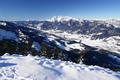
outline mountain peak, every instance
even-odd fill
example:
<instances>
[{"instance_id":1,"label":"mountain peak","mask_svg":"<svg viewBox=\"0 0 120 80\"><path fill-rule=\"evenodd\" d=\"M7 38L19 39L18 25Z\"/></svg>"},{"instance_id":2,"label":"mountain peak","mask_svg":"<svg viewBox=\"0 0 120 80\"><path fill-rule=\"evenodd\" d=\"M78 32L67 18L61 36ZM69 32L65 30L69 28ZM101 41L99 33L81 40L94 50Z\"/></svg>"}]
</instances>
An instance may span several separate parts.
<instances>
[{"instance_id":1,"label":"mountain peak","mask_svg":"<svg viewBox=\"0 0 120 80\"><path fill-rule=\"evenodd\" d=\"M53 16L53 17L47 20L48 21L54 22L55 21L59 22L64 21L75 20L79 20L79 19L67 16Z\"/></svg>"}]
</instances>

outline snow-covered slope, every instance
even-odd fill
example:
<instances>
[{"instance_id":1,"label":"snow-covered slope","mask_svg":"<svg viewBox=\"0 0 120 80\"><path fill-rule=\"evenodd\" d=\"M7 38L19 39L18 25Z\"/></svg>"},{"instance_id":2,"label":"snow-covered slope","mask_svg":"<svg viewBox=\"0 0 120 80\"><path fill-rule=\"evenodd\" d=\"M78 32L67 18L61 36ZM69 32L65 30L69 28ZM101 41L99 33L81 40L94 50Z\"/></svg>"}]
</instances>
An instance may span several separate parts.
<instances>
[{"instance_id":1,"label":"snow-covered slope","mask_svg":"<svg viewBox=\"0 0 120 80\"><path fill-rule=\"evenodd\" d=\"M120 54L120 36L112 36L107 38L99 39L97 39L93 40L95 39L91 39L91 35L83 35L79 34L79 35L75 33L69 33L64 31L56 30L42 30L42 31L52 35L53 36L48 36L48 39L52 40L56 39L55 35L56 36L63 38L64 38L64 39L69 41L70 40L83 43L84 44L94 47L99 48L97 49L102 49L107 50L112 52L116 52L116 53ZM74 45L76 46L69 45L67 46L70 47L72 46L72 48L77 49L84 49L79 47L83 47L79 45L81 44L79 43L75 44L77 45L73 44Z\"/></svg>"},{"instance_id":2,"label":"snow-covered slope","mask_svg":"<svg viewBox=\"0 0 120 80\"><path fill-rule=\"evenodd\" d=\"M75 64L75 63L57 60L53 60L47 59L43 57L33 57L29 55L27 56L13 55L11 56L7 54L7 55L2 56L0 59L0 79L3 80L120 80L120 73L118 72L114 72L108 69L106 69L96 66L88 66L81 64Z\"/></svg>"}]
</instances>

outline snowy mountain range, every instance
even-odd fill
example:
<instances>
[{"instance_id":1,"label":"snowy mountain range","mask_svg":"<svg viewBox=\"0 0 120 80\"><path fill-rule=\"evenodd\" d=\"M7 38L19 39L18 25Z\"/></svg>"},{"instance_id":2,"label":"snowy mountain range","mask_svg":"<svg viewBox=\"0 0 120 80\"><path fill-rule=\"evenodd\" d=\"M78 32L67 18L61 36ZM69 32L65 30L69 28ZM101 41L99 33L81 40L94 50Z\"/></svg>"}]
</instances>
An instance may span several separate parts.
<instances>
[{"instance_id":1,"label":"snowy mountain range","mask_svg":"<svg viewBox=\"0 0 120 80\"><path fill-rule=\"evenodd\" d=\"M101 67L111 69L113 74L111 79L107 77L106 80L113 80L112 78L117 76L118 77L113 79L115 80L119 80L120 78L120 73L119 75L120 67L120 20L86 20L78 19L66 16L67 17L56 16L52 18L44 21L16 21L12 22L6 21L0 21L0 55L4 58L0 58L0 61L4 63L0 63L0 67L2 64L6 63L5 60L9 60L6 62L10 63L9 57L12 57L12 62L16 63L12 66L10 70L13 70L13 67L17 68L16 64L21 71L21 69L19 64L19 56L18 55L23 55L20 60L25 60L26 62L26 56L30 54L30 55L42 57L41 56L47 57L44 59L41 59L40 58L41 64L42 60L44 60L47 64L47 62L51 64L52 61L49 62L45 60L45 59L48 58L54 60L61 60L59 67L61 65L62 61L66 61L74 63L72 66L81 65L87 65L92 66L95 68L94 66L101 66L97 69L101 69L103 70L98 74L102 74L102 71L105 71ZM11 74L3 71L9 70L6 67L5 70L1 69L0 70L1 74L1 78L7 77ZM62 78L57 79L57 80L61 80L61 79L65 80L68 79L70 80L70 76L67 72L65 68L62 73L61 71L60 73L62 74L66 74L66 76ZM39 72L38 72L29 77L28 80L32 77L31 79L34 80L39 80L41 79L37 76ZM48 69L46 72L49 72L50 68L52 65L47 65L50 66L50 67L45 67L47 66L43 64L41 65L32 66L36 68L36 67L40 66L39 67L44 70L45 69L40 67L42 66L46 66L44 67ZM97 80L104 80L106 79L98 76L100 75L96 75L98 79L92 78L90 79ZM52 77L57 70L59 72L59 70L55 68L52 68L53 73L50 73ZM77 80L90 80L86 78L84 79L79 77L79 78L72 77L73 79ZM18 54L15 56L11 56L9 55L4 57L5 53L8 53L12 55ZM13 74L12 78L19 79L15 77L18 75ZM111 74L107 73L108 69L105 73L108 77ZM76 73L73 68L73 71L75 74L80 73L78 70ZM43 80L50 80L47 78L40 78ZM87 66L83 67L85 68L90 71L91 71ZM35 59L31 58L31 59L35 61L39 61ZM30 62L31 66L35 62ZM18 61L18 62L14 62L14 59ZM68 65L64 63L65 67ZM83 76L85 70L83 70ZM19 73L21 76L21 72ZM42 75L45 73L41 73ZM35 74L35 78L33 77ZM80 70L82 70L82 69L81 67ZM1 73L4 72L5 74ZM30 73L28 72L29 73L25 75L27 75ZM18 58L14 58L17 57L18 56ZM24 79L27 80L27 78ZM79 67L74 67L77 68ZM113 72L116 71L118 72ZM23 79L25 78L20 78Z\"/></svg>"},{"instance_id":2,"label":"snowy mountain range","mask_svg":"<svg viewBox=\"0 0 120 80\"><path fill-rule=\"evenodd\" d=\"M48 30L52 29L57 30L67 31L67 32L80 34L87 35L92 35L92 37L93 39L104 38L112 36L118 36L120 35L119 31L120 33L120 26L119 28L120 21L116 20L117 21L113 20L105 20L107 21L100 20L96 21L98 20L91 20L93 21L87 20L77 19L70 17L61 17L57 16L59 17L54 17L50 19L49 19L46 21L38 21L40 22L35 21L21 22L16 22L21 25L26 26L36 27L37 29Z\"/></svg>"},{"instance_id":3,"label":"snowy mountain range","mask_svg":"<svg viewBox=\"0 0 120 80\"><path fill-rule=\"evenodd\" d=\"M115 19L109 20L86 20L78 19L70 17L66 16L68 17L63 17L57 16L59 17L54 17L45 21L32 21L18 22L14 22L18 24L18 25L25 26L26 26L30 28L30 27L35 29L40 30L47 32L51 34L53 33L53 34L61 37L62 35L63 39L65 35L66 36L66 34L70 34L70 35L77 36L77 38L73 37L77 40L81 40L88 45L89 44L91 46L97 46L106 50L108 50L114 52L120 53L120 46L119 48L120 42L120 20L113 20ZM57 31L59 31L60 35L59 35ZM65 34L64 33L65 31L67 33ZM88 42L90 41L91 43ZM60 32L61 30L61 34ZM62 33L63 32L63 35ZM78 39L79 38L81 39Z\"/></svg>"}]
</instances>

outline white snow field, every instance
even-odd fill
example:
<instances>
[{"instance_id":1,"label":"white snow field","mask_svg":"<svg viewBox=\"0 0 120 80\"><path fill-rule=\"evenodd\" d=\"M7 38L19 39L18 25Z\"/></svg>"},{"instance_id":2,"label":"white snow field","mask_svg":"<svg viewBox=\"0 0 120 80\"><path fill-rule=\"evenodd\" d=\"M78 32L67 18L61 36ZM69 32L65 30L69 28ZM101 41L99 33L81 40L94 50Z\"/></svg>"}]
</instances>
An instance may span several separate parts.
<instances>
[{"instance_id":1,"label":"white snow field","mask_svg":"<svg viewBox=\"0 0 120 80\"><path fill-rule=\"evenodd\" d=\"M106 69L96 66L87 66L81 63L80 64L76 64L71 62L56 60L47 59L44 57L39 57L35 56L35 57L28 55L29 56L13 55L11 56L7 54L7 55L2 56L0 59L0 80L120 80L120 72L114 72L108 69Z\"/></svg>"}]
</instances>

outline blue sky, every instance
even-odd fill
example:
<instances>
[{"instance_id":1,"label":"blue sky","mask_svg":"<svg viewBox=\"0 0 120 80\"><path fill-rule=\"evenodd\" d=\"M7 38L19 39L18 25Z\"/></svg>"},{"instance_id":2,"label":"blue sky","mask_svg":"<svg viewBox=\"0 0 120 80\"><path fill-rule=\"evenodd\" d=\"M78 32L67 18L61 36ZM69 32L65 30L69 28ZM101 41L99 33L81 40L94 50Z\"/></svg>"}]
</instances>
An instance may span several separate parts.
<instances>
[{"instance_id":1,"label":"blue sky","mask_svg":"<svg viewBox=\"0 0 120 80\"><path fill-rule=\"evenodd\" d=\"M83 18L88 19L106 19L110 18L119 19L120 17L120 0L0 0L0 20L23 20L30 19L32 20L45 19L49 18L53 16L67 16Z\"/></svg>"}]
</instances>

